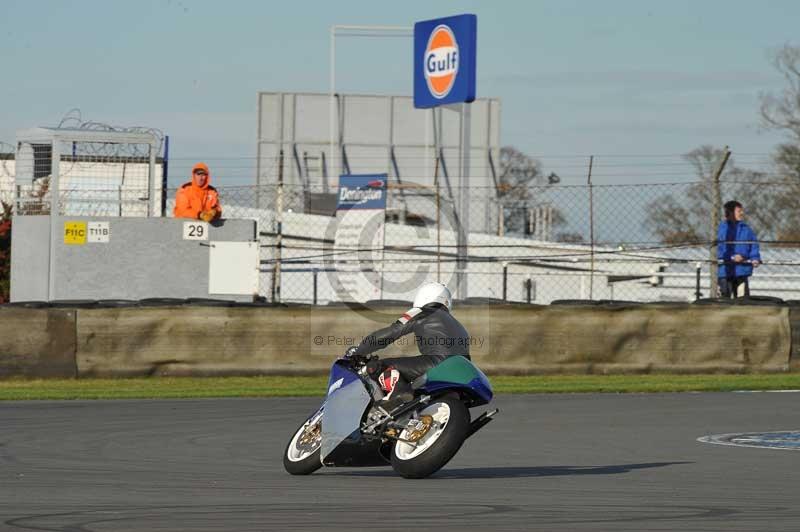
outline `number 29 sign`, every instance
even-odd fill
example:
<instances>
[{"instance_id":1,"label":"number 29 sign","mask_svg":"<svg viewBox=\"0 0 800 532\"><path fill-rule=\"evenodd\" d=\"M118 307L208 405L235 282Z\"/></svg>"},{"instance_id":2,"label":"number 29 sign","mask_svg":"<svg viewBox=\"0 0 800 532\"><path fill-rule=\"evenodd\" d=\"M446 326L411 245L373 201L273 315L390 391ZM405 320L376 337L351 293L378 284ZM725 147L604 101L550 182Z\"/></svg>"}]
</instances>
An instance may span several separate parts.
<instances>
[{"instance_id":1,"label":"number 29 sign","mask_svg":"<svg viewBox=\"0 0 800 532\"><path fill-rule=\"evenodd\" d=\"M183 240L208 240L208 224L200 221L193 221L189 222L184 222L183 227Z\"/></svg>"}]
</instances>

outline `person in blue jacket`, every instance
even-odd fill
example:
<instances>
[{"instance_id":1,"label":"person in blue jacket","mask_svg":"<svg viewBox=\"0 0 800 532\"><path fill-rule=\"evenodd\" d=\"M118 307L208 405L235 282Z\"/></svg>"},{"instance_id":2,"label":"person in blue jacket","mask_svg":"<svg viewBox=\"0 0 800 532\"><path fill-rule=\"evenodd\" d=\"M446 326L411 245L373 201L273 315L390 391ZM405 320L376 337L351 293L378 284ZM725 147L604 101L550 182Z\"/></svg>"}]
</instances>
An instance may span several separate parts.
<instances>
[{"instance_id":1,"label":"person in blue jacket","mask_svg":"<svg viewBox=\"0 0 800 532\"><path fill-rule=\"evenodd\" d=\"M725 219L719 225L717 237L717 257L719 261L718 274L718 281L721 297L726 298L745 296L750 296L748 279L752 274L754 268L761 264L759 246L755 232L744 221L744 210L741 203L737 201L729 201L724 204Z\"/></svg>"}]
</instances>

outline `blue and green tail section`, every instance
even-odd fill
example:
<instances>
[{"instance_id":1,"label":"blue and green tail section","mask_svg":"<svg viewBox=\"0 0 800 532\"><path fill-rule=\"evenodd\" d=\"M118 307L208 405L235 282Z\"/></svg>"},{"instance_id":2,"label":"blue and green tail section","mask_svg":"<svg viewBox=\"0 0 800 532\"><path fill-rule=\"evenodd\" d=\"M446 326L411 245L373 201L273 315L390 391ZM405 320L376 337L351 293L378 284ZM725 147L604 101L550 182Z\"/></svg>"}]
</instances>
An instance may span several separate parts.
<instances>
[{"instance_id":1,"label":"blue and green tail section","mask_svg":"<svg viewBox=\"0 0 800 532\"><path fill-rule=\"evenodd\" d=\"M413 387L427 394L433 394L446 390L453 390L472 398L470 406L478 406L489 403L494 395L489 381L485 374L469 360L461 355L451 356L414 381Z\"/></svg>"}]
</instances>

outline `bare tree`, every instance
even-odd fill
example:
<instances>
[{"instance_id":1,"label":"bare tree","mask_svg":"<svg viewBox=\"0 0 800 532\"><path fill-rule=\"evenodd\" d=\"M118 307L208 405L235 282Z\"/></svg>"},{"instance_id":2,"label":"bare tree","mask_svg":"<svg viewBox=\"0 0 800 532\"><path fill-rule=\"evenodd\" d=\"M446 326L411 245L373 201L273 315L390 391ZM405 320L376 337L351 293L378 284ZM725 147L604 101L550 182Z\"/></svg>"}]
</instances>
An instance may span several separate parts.
<instances>
[{"instance_id":1,"label":"bare tree","mask_svg":"<svg viewBox=\"0 0 800 532\"><path fill-rule=\"evenodd\" d=\"M760 114L764 128L786 132L789 141L778 145L772 156L775 171L773 175L737 167L730 160L721 178L723 200L738 199L744 203L748 218L760 238L795 244L800 242L800 47L785 45L773 57L773 65L784 77L787 86L778 94L761 94ZM707 145L688 153L685 157L693 166L699 182L690 186L683 197L663 196L650 204L651 216L648 222L649 229L663 242L670 244L707 241L705 226L711 204L711 178L722 151Z\"/></svg>"},{"instance_id":2,"label":"bare tree","mask_svg":"<svg viewBox=\"0 0 800 532\"><path fill-rule=\"evenodd\" d=\"M786 44L774 54L773 65L783 76L786 82L785 88L778 94L770 93L762 94L760 112L763 126L767 129L782 131L788 135L789 142L780 144L773 154L773 160L778 178L788 183L800 183L800 47L793 46Z\"/></svg>"},{"instance_id":3,"label":"bare tree","mask_svg":"<svg viewBox=\"0 0 800 532\"><path fill-rule=\"evenodd\" d=\"M684 159L692 165L698 181L688 186L687 191L678 198L669 194L661 196L648 205L649 216L646 223L647 227L665 244L682 244L701 243L708 240L707 232L709 212L713 205L711 185L714 173L724 154L724 150L708 145L704 145L684 155ZM730 160L720 179L734 174L738 171Z\"/></svg>"},{"instance_id":4,"label":"bare tree","mask_svg":"<svg viewBox=\"0 0 800 532\"><path fill-rule=\"evenodd\" d=\"M800 242L800 47L786 44L773 55L773 65L784 77L786 84L782 92L762 94L760 110L763 126L767 129L782 131L788 135L788 142L779 144L772 155L776 176L772 179L774 192L761 200L764 204L764 212L770 212L774 229L774 239L782 241Z\"/></svg>"},{"instance_id":5,"label":"bare tree","mask_svg":"<svg viewBox=\"0 0 800 532\"><path fill-rule=\"evenodd\" d=\"M771 179L763 172L737 167L731 157L721 176L720 183L723 201L737 199L744 204L748 221L762 239L800 242L800 179ZM648 205L650 215L646 225L662 243L673 245L678 244L709 244L708 225L709 212L713 207L712 178L724 151L710 146L702 146L683 156L693 167L698 181L689 185L679 195L663 195ZM779 155L786 158L787 163L800 161L800 150L787 144L778 150Z\"/></svg>"},{"instance_id":6,"label":"bare tree","mask_svg":"<svg viewBox=\"0 0 800 532\"><path fill-rule=\"evenodd\" d=\"M776 52L773 59L774 66L783 76L786 81L786 86L779 94L769 93L761 95L761 103L760 112L763 126L767 129L782 131L788 135L789 142L783 143L778 146L773 154L773 159L779 179L792 183L800 183L800 47L786 45Z\"/></svg>"},{"instance_id":7,"label":"bare tree","mask_svg":"<svg viewBox=\"0 0 800 532\"><path fill-rule=\"evenodd\" d=\"M776 69L783 75L787 85L781 93L777 94L768 93L761 96L761 115L764 125L769 129L783 130L791 135L794 139L795 143L800 142L800 47L786 44L774 54L773 63Z\"/></svg>"},{"instance_id":8,"label":"bare tree","mask_svg":"<svg viewBox=\"0 0 800 532\"><path fill-rule=\"evenodd\" d=\"M552 209L551 223L553 228L566 226L566 217L559 209L549 204L543 197L543 193L551 186L558 183L558 177L552 173L545 177L542 165L538 160L527 155L512 146L505 146L500 149L500 168L497 189L498 202L503 206L504 227L506 232L512 234L525 234L530 212L537 207L548 207ZM580 235L569 233L557 233L554 239L574 242L581 241Z\"/></svg>"},{"instance_id":9,"label":"bare tree","mask_svg":"<svg viewBox=\"0 0 800 532\"><path fill-rule=\"evenodd\" d=\"M750 173L755 177L741 187L742 192L741 197L746 198L748 215L761 236L781 243L797 245L800 241L800 146L789 144L782 144L776 148L772 158L777 171L777 176L769 176L755 172Z\"/></svg>"}]
</instances>

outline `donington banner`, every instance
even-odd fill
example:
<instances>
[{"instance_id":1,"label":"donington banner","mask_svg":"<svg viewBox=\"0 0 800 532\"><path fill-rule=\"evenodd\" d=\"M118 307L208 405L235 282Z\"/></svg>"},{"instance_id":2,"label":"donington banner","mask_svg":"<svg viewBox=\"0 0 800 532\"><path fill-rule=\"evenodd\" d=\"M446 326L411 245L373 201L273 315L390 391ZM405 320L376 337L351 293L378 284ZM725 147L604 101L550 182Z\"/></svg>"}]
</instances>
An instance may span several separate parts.
<instances>
[{"instance_id":1,"label":"donington banner","mask_svg":"<svg viewBox=\"0 0 800 532\"><path fill-rule=\"evenodd\" d=\"M387 178L387 174L372 174L368 175L340 175L339 184L334 249L327 262L333 263L333 271L329 270L331 283L340 301L349 302L364 302L382 297L382 277L381 272L385 234L385 219Z\"/></svg>"}]
</instances>

